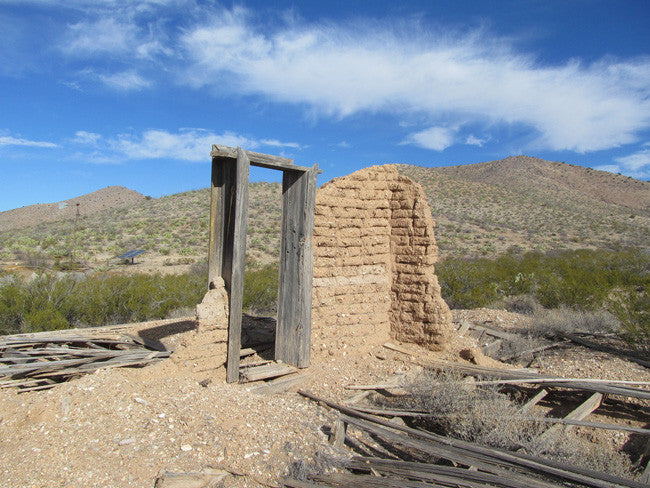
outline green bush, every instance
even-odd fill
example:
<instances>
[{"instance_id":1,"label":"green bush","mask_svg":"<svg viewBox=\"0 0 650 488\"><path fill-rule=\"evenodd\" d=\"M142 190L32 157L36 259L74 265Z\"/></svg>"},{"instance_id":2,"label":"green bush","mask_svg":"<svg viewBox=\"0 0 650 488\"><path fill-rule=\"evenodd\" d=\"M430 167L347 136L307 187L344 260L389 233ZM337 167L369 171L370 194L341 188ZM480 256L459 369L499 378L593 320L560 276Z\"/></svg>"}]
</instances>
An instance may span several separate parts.
<instances>
[{"instance_id":1,"label":"green bush","mask_svg":"<svg viewBox=\"0 0 650 488\"><path fill-rule=\"evenodd\" d=\"M531 294L545 308L556 308L562 305L587 310L602 307L611 293L616 290L647 289L649 279L650 255L642 251L615 252L592 250L578 250L548 254L536 253L527 253L521 256L507 255L492 259L448 259L438 264L437 271L444 298L452 308L471 308L484 307L507 297Z\"/></svg>"},{"instance_id":2,"label":"green bush","mask_svg":"<svg viewBox=\"0 0 650 488\"><path fill-rule=\"evenodd\" d=\"M537 303L547 309L569 309L578 312L610 311L621 323L624 337L641 348L648 348L650 343L650 253L644 250L613 251L593 250L580 250L546 253L533 252L520 255L509 254L493 259L448 259L438 264L437 271L443 297L452 308L471 308L486 307L496 303L522 305L522 297L527 297L529 312L534 312Z\"/></svg>"},{"instance_id":3,"label":"green bush","mask_svg":"<svg viewBox=\"0 0 650 488\"><path fill-rule=\"evenodd\" d=\"M193 263L191 272L179 275L145 274L121 275L98 273L88 276L67 274L60 276L44 274L29 280L22 280L16 277L4 277L0 285L0 334L8 334L60 329L69 327L95 326L160 319L174 315L176 311L183 310L184 315L200 301L207 290L207 266L205 262ZM245 275L244 298L244 310L251 313L275 314L278 283L278 265L250 268Z\"/></svg>"},{"instance_id":4,"label":"green bush","mask_svg":"<svg viewBox=\"0 0 650 488\"><path fill-rule=\"evenodd\" d=\"M243 308L246 312L258 314L275 314L277 306L279 268L277 264L272 264L261 267L254 267L246 271L244 279L244 287Z\"/></svg>"}]
</instances>

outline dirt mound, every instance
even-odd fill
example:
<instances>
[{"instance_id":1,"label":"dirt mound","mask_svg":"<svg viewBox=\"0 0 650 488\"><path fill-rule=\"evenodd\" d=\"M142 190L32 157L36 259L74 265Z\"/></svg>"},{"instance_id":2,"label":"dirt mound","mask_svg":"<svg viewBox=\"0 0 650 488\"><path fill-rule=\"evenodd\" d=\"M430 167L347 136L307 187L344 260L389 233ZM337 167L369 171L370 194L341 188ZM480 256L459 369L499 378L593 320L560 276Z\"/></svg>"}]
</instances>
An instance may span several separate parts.
<instances>
[{"instance_id":1,"label":"dirt mound","mask_svg":"<svg viewBox=\"0 0 650 488\"><path fill-rule=\"evenodd\" d=\"M0 232L34 226L43 223L75 218L78 209L81 216L85 216L112 209L130 206L138 203L145 199L145 196L137 192L121 186L110 186L82 196L55 203L36 204L7 211L0 212Z\"/></svg>"}]
</instances>

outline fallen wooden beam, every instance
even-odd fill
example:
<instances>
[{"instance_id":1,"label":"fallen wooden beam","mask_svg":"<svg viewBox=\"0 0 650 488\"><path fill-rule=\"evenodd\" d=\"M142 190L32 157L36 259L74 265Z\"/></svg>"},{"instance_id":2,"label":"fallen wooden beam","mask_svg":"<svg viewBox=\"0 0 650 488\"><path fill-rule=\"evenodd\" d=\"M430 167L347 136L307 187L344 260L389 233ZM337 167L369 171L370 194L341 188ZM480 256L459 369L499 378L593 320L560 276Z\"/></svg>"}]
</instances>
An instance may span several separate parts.
<instances>
[{"instance_id":1,"label":"fallen wooden beam","mask_svg":"<svg viewBox=\"0 0 650 488\"><path fill-rule=\"evenodd\" d=\"M595 392L589 398L571 412L565 416L565 420L570 421L582 421L587 417L601 405L603 397L601 393ZM560 431L562 427L559 423L551 427L540 436L541 439L546 439Z\"/></svg>"},{"instance_id":2,"label":"fallen wooden beam","mask_svg":"<svg viewBox=\"0 0 650 488\"><path fill-rule=\"evenodd\" d=\"M345 421L381 437L393 440L411 448L419 449L433 456L440 457L498 475L504 475L509 472L502 467L507 466L532 473L543 474L597 488L613 488L619 486L634 488L648 488L644 484L602 472L578 467L574 465L537 457L490 448L457 439L450 438L400 425L393 424L389 421L360 412L354 409L316 396L308 392L298 390L301 395L340 411L345 415ZM381 426L388 427L389 431Z\"/></svg>"},{"instance_id":3,"label":"fallen wooden beam","mask_svg":"<svg viewBox=\"0 0 650 488\"><path fill-rule=\"evenodd\" d=\"M286 375L297 372L298 369L292 366L282 363L271 363L247 368L241 368L240 373L240 382L252 382Z\"/></svg>"},{"instance_id":4,"label":"fallen wooden beam","mask_svg":"<svg viewBox=\"0 0 650 488\"><path fill-rule=\"evenodd\" d=\"M545 389L541 389L536 395L529 400L522 406L520 411L523 413L529 410L545 397L548 393Z\"/></svg>"},{"instance_id":5,"label":"fallen wooden beam","mask_svg":"<svg viewBox=\"0 0 650 488\"><path fill-rule=\"evenodd\" d=\"M647 368L650 368L650 361L639 358L622 352L618 349L600 344L594 341L582 338L575 334L563 332L556 332L556 334L577 344L588 348L612 354L629 361L634 362Z\"/></svg>"},{"instance_id":6,"label":"fallen wooden beam","mask_svg":"<svg viewBox=\"0 0 650 488\"><path fill-rule=\"evenodd\" d=\"M562 485L523 476L513 472L507 476L498 476L493 474L456 467L427 463L414 462L399 460L363 457L352 457L347 468L363 471L368 471L372 468L381 474L388 475L394 474L419 479L423 481L441 481L449 484L468 482L487 483L491 486L497 486L511 488L527 487L532 488L556 488Z\"/></svg>"},{"instance_id":7,"label":"fallen wooden beam","mask_svg":"<svg viewBox=\"0 0 650 488\"><path fill-rule=\"evenodd\" d=\"M585 381L581 379L574 381L570 379L541 375L536 375L519 370L490 368L467 364L455 363L438 360L427 360L426 362L422 361L418 363L439 370L453 370L470 376L504 379L513 379L518 380L535 378L540 379L552 380L553 386L565 388L596 392L607 394L624 396L643 399L650 399L650 390L638 388L633 388L610 381L606 380L606 383L598 383L604 380L595 380Z\"/></svg>"},{"instance_id":8,"label":"fallen wooden beam","mask_svg":"<svg viewBox=\"0 0 650 488\"><path fill-rule=\"evenodd\" d=\"M529 420L552 423L564 424L574 426L580 426L625 432L628 432L638 434L645 436L650 436L650 429L638 428L624 425L610 424L598 422L592 422L581 420L576 420L565 418L539 417L530 417Z\"/></svg>"}]
</instances>

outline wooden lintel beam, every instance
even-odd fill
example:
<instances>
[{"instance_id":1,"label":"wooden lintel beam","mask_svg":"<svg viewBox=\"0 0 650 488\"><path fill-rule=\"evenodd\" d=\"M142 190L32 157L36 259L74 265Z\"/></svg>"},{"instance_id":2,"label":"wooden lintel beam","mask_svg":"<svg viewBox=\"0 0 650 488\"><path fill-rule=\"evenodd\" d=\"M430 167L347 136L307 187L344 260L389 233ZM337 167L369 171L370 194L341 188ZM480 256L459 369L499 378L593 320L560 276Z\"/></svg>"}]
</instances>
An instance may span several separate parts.
<instances>
[{"instance_id":1,"label":"wooden lintel beam","mask_svg":"<svg viewBox=\"0 0 650 488\"><path fill-rule=\"evenodd\" d=\"M300 166L294 164L292 159L244 150L252 166L261 167L269 169L275 169L285 171L294 171L305 172L311 169L310 167ZM237 158L237 148L215 144L212 146L211 157ZM323 173L319 169L318 174Z\"/></svg>"}]
</instances>

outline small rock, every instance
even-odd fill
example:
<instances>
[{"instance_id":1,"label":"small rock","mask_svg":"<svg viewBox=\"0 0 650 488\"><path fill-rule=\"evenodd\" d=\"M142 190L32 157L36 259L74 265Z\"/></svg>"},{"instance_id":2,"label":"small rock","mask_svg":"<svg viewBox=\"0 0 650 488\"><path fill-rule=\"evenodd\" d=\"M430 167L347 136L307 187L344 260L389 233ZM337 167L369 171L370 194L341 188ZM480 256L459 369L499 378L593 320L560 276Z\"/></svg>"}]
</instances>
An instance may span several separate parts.
<instances>
[{"instance_id":1,"label":"small rock","mask_svg":"<svg viewBox=\"0 0 650 488\"><path fill-rule=\"evenodd\" d=\"M181 448L182 451L187 452L192 450L192 446L188 444L184 444L186 445L182 445Z\"/></svg>"},{"instance_id":2,"label":"small rock","mask_svg":"<svg viewBox=\"0 0 650 488\"><path fill-rule=\"evenodd\" d=\"M129 445L135 443L137 439L133 438L128 438L120 441L118 443L119 446Z\"/></svg>"}]
</instances>

